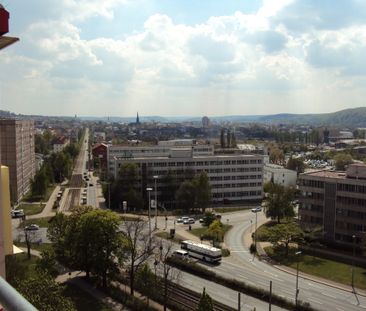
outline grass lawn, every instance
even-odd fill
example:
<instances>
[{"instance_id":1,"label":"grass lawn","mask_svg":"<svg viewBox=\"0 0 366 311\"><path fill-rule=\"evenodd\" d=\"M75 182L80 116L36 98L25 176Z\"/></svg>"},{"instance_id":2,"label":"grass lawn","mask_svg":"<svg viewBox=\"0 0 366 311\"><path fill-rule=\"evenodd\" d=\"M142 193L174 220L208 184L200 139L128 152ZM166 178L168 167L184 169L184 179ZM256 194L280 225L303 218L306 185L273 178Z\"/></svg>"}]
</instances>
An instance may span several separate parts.
<instances>
[{"instance_id":1,"label":"grass lawn","mask_svg":"<svg viewBox=\"0 0 366 311\"><path fill-rule=\"evenodd\" d=\"M30 219L26 219L26 221L20 223L19 227L22 228L25 226L32 224L36 224L40 227L48 228L49 226L49 221L54 217L43 217L45 218Z\"/></svg>"},{"instance_id":2,"label":"grass lawn","mask_svg":"<svg viewBox=\"0 0 366 311\"><path fill-rule=\"evenodd\" d=\"M45 202L49 200L49 198L51 195L56 186L56 184L52 185L50 185L47 189L46 194L43 196L32 196L31 192L30 194L29 192L23 199L23 201L28 202L41 202L39 201Z\"/></svg>"},{"instance_id":3,"label":"grass lawn","mask_svg":"<svg viewBox=\"0 0 366 311\"><path fill-rule=\"evenodd\" d=\"M260 241L267 241L268 239L268 228L272 227L278 224L277 223L276 221L270 221L257 228L256 235L257 233L257 240ZM254 230L254 228L255 224L253 223L252 225Z\"/></svg>"},{"instance_id":4,"label":"grass lawn","mask_svg":"<svg viewBox=\"0 0 366 311\"><path fill-rule=\"evenodd\" d=\"M154 234L158 237L168 240L172 241L172 242L180 244L183 239L176 235L175 235L173 239L170 238L170 234L167 232L157 232L159 233Z\"/></svg>"},{"instance_id":5,"label":"grass lawn","mask_svg":"<svg viewBox=\"0 0 366 311\"><path fill-rule=\"evenodd\" d=\"M264 249L270 257L282 264L296 269L297 261L299 258L299 270L308 274L317 276L340 283L347 285L351 285L351 276L352 266L350 265L314 256L304 254L299 257L294 255L295 249L291 249L288 260L285 257L282 251L274 253L273 247L268 247ZM366 289L366 269L358 267L355 267L354 274L354 279L355 287L362 289Z\"/></svg>"},{"instance_id":6,"label":"grass lawn","mask_svg":"<svg viewBox=\"0 0 366 311\"><path fill-rule=\"evenodd\" d=\"M52 249L52 244L50 243L43 243L39 245L36 243L32 243L31 245L31 249L32 249L42 252L42 251ZM14 242L15 245L19 247L26 248L27 248L26 243L24 242Z\"/></svg>"},{"instance_id":7,"label":"grass lawn","mask_svg":"<svg viewBox=\"0 0 366 311\"><path fill-rule=\"evenodd\" d=\"M88 293L79 288L78 286L71 283L67 283L66 282L65 287L63 292L64 296L70 298L73 302L77 310L84 311L84 310L93 311L111 311L113 310Z\"/></svg>"},{"instance_id":8,"label":"grass lawn","mask_svg":"<svg viewBox=\"0 0 366 311\"><path fill-rule=\"evenodd\" d=\"M203 226L199 228L195 228L190 231L189 230L187 231L194 235L198 237L204 236L206 233L208 229L208 227L205 227ZM232 225L223 224L224 232L224 236L232 227Z\"/></svg>"},{"instance_id":9,"label":"grass lawn","mask_svg":"<svg viewBox=\"0 0 366 311\"><path fill-rule=\"evenodd\" d=\"M42 204L35 203L33 204L27 203L23 203L18 206L18 209L23 209L26 216L27 215L33 215L38 214L42 212L46 204L42 203Z\"/></svg>"},{"instance_id":10,"label":"grass lawn","mask_svg":"<svg viewBox=\"0 0 366 311\"><path fill-rule=\"evenodd\" d=\"M26 253L22 253L6 257L6 278L9 283L14 284L14 278L22 279L33 276L36 272L36 263L38 258L32 255L30 260L29 260Z\"/></svg>"}]
</instances>

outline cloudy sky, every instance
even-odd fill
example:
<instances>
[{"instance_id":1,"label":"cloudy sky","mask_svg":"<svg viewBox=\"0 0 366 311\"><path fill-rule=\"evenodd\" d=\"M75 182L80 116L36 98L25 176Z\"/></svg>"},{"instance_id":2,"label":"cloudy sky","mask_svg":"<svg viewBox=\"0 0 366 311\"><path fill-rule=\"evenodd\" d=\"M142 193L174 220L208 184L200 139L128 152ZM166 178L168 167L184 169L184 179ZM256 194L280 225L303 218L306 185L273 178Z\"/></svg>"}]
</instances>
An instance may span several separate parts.
<instances>
[{"instance_id":1,"label":"cloudy sky","mask_svg":"<svg viewBox=\"0 0 366 311\"><path fill-rule=\"evenodd\" d=\"M0 109L27 114L103 116L134 116L138 110L140 115L185 116L251 114L329 112L347 108L365 106L366 92L366 0L156 0L0 0L11 15L9 35L20 37L20 42L0 52Z\"/></svg>"}]
</instances>

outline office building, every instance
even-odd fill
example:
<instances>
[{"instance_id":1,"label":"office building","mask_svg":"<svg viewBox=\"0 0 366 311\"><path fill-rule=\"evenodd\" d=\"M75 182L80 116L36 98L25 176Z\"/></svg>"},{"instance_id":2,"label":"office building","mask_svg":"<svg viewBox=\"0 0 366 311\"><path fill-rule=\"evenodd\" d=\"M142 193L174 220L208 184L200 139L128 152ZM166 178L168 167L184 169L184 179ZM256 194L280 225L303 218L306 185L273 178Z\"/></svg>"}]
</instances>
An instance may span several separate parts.
<instances>
[{"instance_id":1,"label":"office building","mask_svg":"<svg viewBox=\"0 0 366 311\"><path fill-rule=\"evenodd\" d=\"M366 225L366 165L362 164L353 164L348 167L346 172L324 170L301 174L299 178L299 186L301 193L299 212L300 223L302 227L309 227L320 226L323 231L323 236L326 241L352 247L354 242L359 248L364 248Z\"/></svg>"},{"instance_id":2,"label":"office building","mask_svg":"<svg viewBox=\"0 0 366 311\"><path fill-rule=\"evenodd\" d=\"M153 176L158 176L158 200L160 195L160 191L164 186L163 181L163 177L170 173L177 177L179 182L183 181L188 171L194 175L204 171L207 173L212 190L212 202L222 203L244 201L258 201L262 199L263 179L263 155L259 154L245 154L238 150L234 151L230 154L224 154L216 153L213 145L200 145L191 140L174 140L176 141L161 142L156 146L135 147L127 146L108 146L108 169L110 174L117 177L120 167L125 163L135 163L139 169L141 180L141 191L148 186L153 187L154 183Z\"/></svg>"},{"instance_id":3,"label":"office building","mask_svg":"<svg viewBox=\"0 0 366 311\"><path fill-rule=\"evenodd\" d=\"M287 187L296 187L297 176L297 172L292 170L287 169L282 166L274 164L265 164L263 169L264 171L264 182L270 182Z\"/></svg>"},{"instance_id":4,"label":"office building","mask_svg":"<svg viewBox=\"0 0 366 311\"><path fill-rule=\"evenodd\" d=\"M2 119L0 122L0 155L1 163L9 168L10 182L10 193L12 202L18 202L30 190L31 184L31 180L34 176L35 172L35 157L34 134L34 122L29 120Z\"/></svg>"}]
</instances>

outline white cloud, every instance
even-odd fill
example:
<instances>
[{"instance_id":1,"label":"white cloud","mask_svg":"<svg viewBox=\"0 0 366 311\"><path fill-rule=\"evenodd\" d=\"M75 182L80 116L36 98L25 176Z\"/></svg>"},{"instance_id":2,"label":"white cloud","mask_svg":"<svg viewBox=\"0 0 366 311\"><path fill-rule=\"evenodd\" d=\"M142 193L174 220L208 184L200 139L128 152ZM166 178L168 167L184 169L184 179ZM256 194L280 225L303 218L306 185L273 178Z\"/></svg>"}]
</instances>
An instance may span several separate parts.
<instances>
[{"instance_id":1,"label":"white cloud","mask_svg":"<svg viewBox=\"0 0 366 311\"><path fill-rule=\"evenodd\" d=\"M6 51L0 61L0 72L10 71L7 76L1 75L0 80L2 86L0 107L25 113L66 114L104 114L111 115L134 114L137 109L146 114L234 114L267 113L283 111L305 111L309 106L314 111L327 111L329 99L333 98L332 109L344 107L351 102L357 107L361 102L366 71L363 59L366 49L366 25L357 17L354 22L347 16L342 17L342 21L332 21L332 14L338 16L339 11L335 8L323 16L319 13L328 8L327 1L321 4L315 1L304 3L298 0L264 1L263 6L254 14L245 14L238 11L231 15L210 17L205 23L193 25L178 24L166 14L156 13L145 20L141 30L111 38L86 39L82 36L85 25L81 22L98 16L100 24L107 18L109 23L114 17L114 9L121 5L129 5L125 0L89 1L65 0L55 3L56 8L46 7L52 19L47 17L31 22L27 27L17 48ZM361 3L356 0L345 13L354 12ZM356 93L352 101L352 87ZM342 103L346 95L351 99ZM242 105L249 100L252 105ZM340 9L346 4L341 0ZM306 107L305 100L312 102Z\"/></svg>"}]
</instances>

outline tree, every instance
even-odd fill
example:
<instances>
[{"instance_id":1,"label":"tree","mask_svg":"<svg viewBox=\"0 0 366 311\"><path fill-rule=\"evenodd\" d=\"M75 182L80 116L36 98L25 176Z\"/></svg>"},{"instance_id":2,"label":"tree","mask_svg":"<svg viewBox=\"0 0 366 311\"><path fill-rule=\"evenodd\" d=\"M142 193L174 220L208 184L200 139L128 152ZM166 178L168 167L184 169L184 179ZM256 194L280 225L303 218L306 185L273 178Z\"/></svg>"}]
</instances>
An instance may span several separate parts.
<instances>
[{"instance_id":1,"label":"tree","mask_svg":"<svg viewBox=\"0 0 366 311\"><path fill-rule=\"evenodd\" d=\"M48 249L41 251L41 256L37 261L37 270L46 272L47 273L54 277L58 276L58 271L56 268L56 257L53 249L48 250Z\"/></svg>"},{"instance_id":2,"label":"tree","mask_svg":"<svg viewBox=\"0 0 366 311\"><path fill-rule=\"evenodd\" d=\"M44 196L46 193L49 182L48 181L48 176L47 176L45 168L42 167L35 175L33 179L31 181L31 192L33 196Z\"/></svg>"},{"instance_id":3,"label":"tree","mask_svg":"<svg viewBox=\"0 0 366 311\"><path fill-rule=\"evenodd\" d=\"M302 173L304 172L305 166L303 159L299 158L292 158L291 156L289 160L288 160L286 168L297 172L297 174Z\"/></svg>"},{"instance_id":4,"label":"tree","mask_svg":"<svg viewBox=\"0 0 366 311\"><path fill-rule=\"evenodd\" d=\"M147 305L149 305L149 297L151 297L157 289L156 286L156 278L152 272L148 264L146 263L137 271L136 272L136 286L142 294L144 294L147 298Z\"/></svg>"},{"instance_id":5,"label":"tree","mask_svg":"<svg viewBox=\"0 0 366 311\"><path fill-rule=\"evenodd\" d=\"M284 161L284 155L283 151L278 148L274 148L270 150L270 153L269 158L271 163L280 164L282 164Z\"/></svg>"},{"instance_id":6,"label":"tree","mask_svg":"<svg viewBox=\"0 0 366 311\"><path fill-rule=\"evenodd\" d=\"M213 221L208 228L206 234L209 237L215 242L215 241L220 242L223 240L224 234L224 230L223 225L220 220L216 219L218 220Z\"/></svg>"},{"instance_id":7,"label":"tree","mask_svg":"<svg viewBox=\"0 0 366 311\"><path fill-rule=\"evenodd\" d=\"M63 213L57 213L52 219L47 232L47 236L49 240L53 243L52 245L56 256L63 264L66 260L67 254L69 250L65 240L67 239L68 229L69 224L70 224L69 220L70 218Z\"/></svg>"},{"instance_id":8,"label":"tree","mask_svg":"<svg viewBox=\"0 0 366 311\"><path fill-rule=\"evenodd\" d=\"M280 246L284 246L286 255L287 258L289 251L289 244L292 242L299 242L303 235L302 231L301 230L297 224L293 222L288 222L290 223L278 224L272 227L268 228L268 240L276 247Z\"/></svg>"},{"instance_id":9,"label":"tree","mask_svg":"<svg viewBox=\"0 0 366 311\"><path fill-rule=\"evenodd\" d=\"M133 221L123 221L124 246L124 250L126 254L126 260L125 260L128 270L130 281L130 292L132 296L134 294L135 272L142 266L146 263L148 259L152 256L155 246L152 239L146 229L147 223L141 220L137 220Z\"/></svg>"},{"instance_id":10,"label":"tree","mask_svg":"<svg viewBox=\"0 0 366 311\"><path fill-rule=\"evenodd\" d=\"M199 311L214 311L213 304L211 297L205 292L205 288L204 287L198 306L196 310Z\"/></svg>"},{"instance_id":11,"label":"tree","mask_svg":"<svg viewBox=\"0 0 366 311\"><path fill-rule=\"evenodd\" d=\"M346 170L346 166L354 162L351 155L349 154L343 153L339 153L334 156L335 166L337 171L338 170L342 171Z\"/></svg>"},{"instance_id":12,"label":"tree","mask_svg":"<svg viewBox=\"0 0 366 311\"><path fill-rule=\"evenodd\" d=\"M268 195L265 200L266 200L266 216L272 219L277 219L277 222L280 223L281 219L286 218L294 217L295 215L293 202L294 198L295 191L290 188L286 188L281 185L276 184L272 184L269 190Z\"/></svg>"},{"instance_id":13,"label":"tree","mask_svg":"<svg viewBox=\"0 0 366 311\"><path fill-rule=\"evenodd\" d=\"M71 300L64 297L63 292L63 286L56 283L52 276L44 272L39 272L31 277L17 281L16 286L17 290L32 304L40 311L57 311L61 310L66 311L72 311L76 310Z\"/></svg>"},{"instance_id":14,"label":"tree","mask_svg":"<svg viewBox=\"0 0 366 311\"><path fill-rule=\"evenodd\" d=\"M206 208L208 207L212 197L211 188L209 181L209 179L206 172L202 172L197 176L196 176L193 182L193 186L194 185L196 190L195 192L196 196L195 201L195 206L202 209L203 214L204 213Z\"/></svg>"},{"instance_id":15,"label":"tree","mask_svg":"<svg viewBox=\"0 0 366 311\"><path fill-rule=\"evenodd\" d=\"M203 225L209 227L213 221L214 222L217 219L215 214L214 214L211 212L206 212L203 217Z\"/></svg>"},{"instance_id":16,"label":"tree","mask_svg":"<svg viewBox=\"0 0 366 311\"><path fill-rule=\"evenodd\" d=\"M177 191L176 196L177 202L179 207L187 211L190 211L190 209L194 208L195 203L196 199L196 189L194 184L190 181L184 181L180 186L178 190Z\"/></svg>"}]
</instances>

